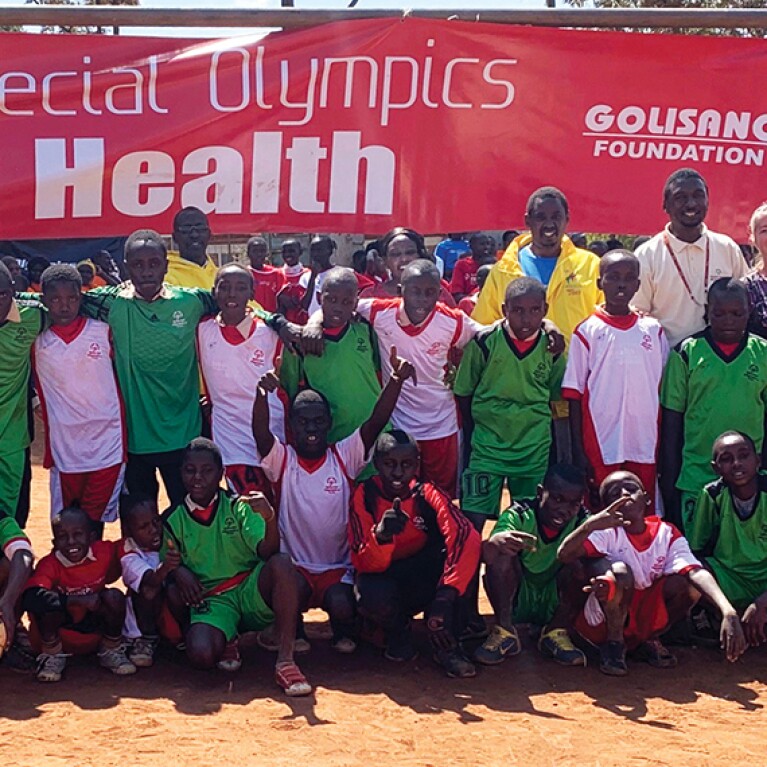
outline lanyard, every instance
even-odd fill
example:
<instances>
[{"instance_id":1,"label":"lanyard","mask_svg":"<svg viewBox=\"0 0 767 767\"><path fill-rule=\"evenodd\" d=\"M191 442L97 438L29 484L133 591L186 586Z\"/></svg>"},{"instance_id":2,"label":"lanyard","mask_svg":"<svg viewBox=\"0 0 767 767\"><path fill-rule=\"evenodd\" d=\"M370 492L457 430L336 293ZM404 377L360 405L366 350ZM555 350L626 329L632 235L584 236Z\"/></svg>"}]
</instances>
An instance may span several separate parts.
<instances>
[{"instance_id":1,"label":"lanyard","mask_svg":"<svg viewBox=\"0 0 767 767\"><path fill-rule=\"evenodd\" d=\"M664 244L673 262L679 276L692 302L701 307L705 306L705 294L703 302L699 302L695 297L692 291L691 287L671 246L668 234L665 230L663 236ZM704 273L704 295L708 288L710 265L710 239L706 235L706 249Z\"/></svg>"}]
</instances>

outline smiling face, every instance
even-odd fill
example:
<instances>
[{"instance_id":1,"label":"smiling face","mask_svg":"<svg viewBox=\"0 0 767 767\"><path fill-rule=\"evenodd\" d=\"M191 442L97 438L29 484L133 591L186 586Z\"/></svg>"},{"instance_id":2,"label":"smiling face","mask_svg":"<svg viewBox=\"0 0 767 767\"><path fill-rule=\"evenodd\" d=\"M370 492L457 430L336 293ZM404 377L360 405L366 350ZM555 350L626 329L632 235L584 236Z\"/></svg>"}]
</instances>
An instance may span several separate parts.
<instances>
[{"instance_id":1,"label":"smiling face","mask_svg":"<svg viewBox=\"0 0 767 767\"><path fill-rule=\"evenodd\" d=\"M127 531L139 547L145 551L159 551L162 540L162 524L155 501L147 501L135 506L131 511L127 521Z\"/></svg>"},{"instance_id":2,"label":"smiling face","mask_svg":"<svg viewBox=\"0 0 767 767\"><path fill-rule=\"evenodd\" d=\"M71 562L76 563L82 561L88 553L92 540L92 533L90 521L85 513L69 513L65 511L55 521L53 527L53 548Z\"/></svg>"},{"instance_id":3,"label":"smiling face","mask_svg":"<svg viewBox=\"0 0 767 767\"><path fill-rule=\"evenodd\" d=\"M525 215L525 222L530 231L532 238L532 249L535 255L541 257L557 257L561 250L561 242L569 221L568 215L560 199L551 197L535 198L529 212Z\"/></svg>"},{"instance_id":4,"label":"smiling face","mask_svg":"<svg viewBox=\"0 0 767 767\"><path fill-rule=\"evenodd\" d=\"M144 241L138 241L125 251L126 266L129 277L137 293L145 300L149 301L156 297L160 291L167 271L167 257L161 248L152 242Z\"/></svg>"},{"instance_id":5,"label":"smiling face","mask_svg":"<svg viewBox=\"0 0 767 767\"><path fill-rule=\"evenodd\" d=\"M403 302L403 309L410 322L415 325L420 325L428 318L434 309L439 297L441 288L439 276L435 269L435 273L415 274L403 273L401 289Z\"/></svg>"},{"instance_id":6,"label":"smiling face","mask_svg":"<svg viewBox=\"0 0 767 767\"><path fill-rule=\"evenodd\" d=\"M538 489L539 507L539 521L546 527L558 531L565 527L578 513L582 505L584 492L583 486L569 483L563 479L555 476L550 479L545 486L541 485Z\"/></svg>"},{"instance_id":7,"label":"smiling face","mask_svg":"<svg viewBox=\"0 0 767 767\"><path fill-rule=\"evenodd\" d=\"M211 233L207 218L200 210L194 209L180 211L174 222L173 238L177 244L181 258L202 265L206 259L206 250L210 240Z\"/></svg>"},{"instance_id":8,"label":"smiling face","mask_svg":"<svg viewBox=\"0 0 767 767\"><path fill-rule=\"evenodd\" d=\"M267 260L269 253L268 245L265 239L261 238L253 238L248 242L247 249L247 256L252 268L258 270L262 270Z\"/></svg>"},{"instance_id":9,"label":"smiling face","mask_svg":"<svg viewBox=\"0 0 767 767\"><path fill-rule=\"evenodd\" d=\"M225 325L238 325L245 317L248 302L253 296L253 280L251 274L241 267L227 266L218 271L214 285L214 296L221 313L221 318Z\"/></svg>"},{"instance_id":10,"label":"smiling face","mask_svg":"<svg viewBox=\"0 0 767 767\"><path fill-rule=\"evenodd\" d=\"M42 295L42 302L47 309L52 325L57 326L65 326L71 323L78 315L82 298L81 292L75 283L61 280L47 286Z\"/></svg>"},{"instance_id":11,"label":"smiling face","mask_svg":"<svg viewBox=\"0 0 767 767\"><path fill-rule=\"evenodd\" d=\"M509 327L517 339L526 340L538 332L548 309L545 299L537 292L530 292L518 296L510 297L504 302L503 312Z\"/></svg>"},{"instance_id":12,"label":"smiling face","mask_svg":"<svg viewBox=\"0 0 767 767\"><path fill-rule=\"evenodd\" d=\"M382 493L387 499L402 498L408 494L410 484L416 477L419 466L419 453L417 447L411 444L398 444L393 442L384 449L377 449L373 460L374 465L380 477Z\"/></svg>"},{"instance_id":13,"label":"smiling face","mask_svg":"<svg viewBox=\"0 0 767 767\"><path fill-rule=\"evenodd\" d=\"M282 250L282 257L285 264L290 267L296 266L299 262L302 249L300 244L295 240L288 240L283 243Z\"/></svg>"},{"instance_id":14,"label":"smiling face","mask_svg":"<svg viewBox=\"0 0 767 767\"><path fill-rule=\"evenodd\" d=\"M615 251L604 256L600 262L600 276L597 285L605 293L605 305L609 314L629 314L629 303L639 288L640 265L638 259L632 254Z\"/></svg>"},{"instance_id":15,"label":"smiling face","mask_svg":"<svg viewBox=\"0 0 767 767\"><path fill-rule=\"evenodd\" d=\"M331 260L334 250L332 241L327 238L316 237L310 242L310 259L313 265L320 271L325 271L332 266Z\"/></svg>"},{"instance_id":16,"label":"smiling face","mask_svg":"<svg viewBox=\"0 0 767 767\"><path fill-rule=\"evenodd\" d=\"M712 337L717 343L726 344L739 344L745 335L749 317L749 304L745 289L742 293L714 292L710 294L707 311Z\"/></svg>"},{"instance_id":17,"label":"smiling face","mask_svg":"<svg viewBox=\"0 0 767 767\"><path fill-rule=\"evenodd\" d=\"M715 472L724 480L725 484L734 489L746 489L745 497L751 497L756 491L756 480L760 465L760 460L752 444L740 434L727 434L718 438L714 445L712 466ZM754 490L748 491L750 485Z\"/></svg>"},{"instance_id":18,"label":"smiling face","mask_svg":"<svg viewBox=\"0 0 767 767\"><path fill-rule=\"evenodd\" d=\"M472 256L476 262L483 263L488 263L495 260L495 245L492 238L485 234L475 234L469 240Z\"/></svg>"},{"instance_id":19,"label":"smiling face","mask_svg":"<svg viewBox=\"0 0 767 767\"><path fill-rule=\"evenodd\" d=\"M751 243L762 256L763 260L767 263L767 209L763 205L756 214L752 217L749 230Z\"/></svg>"},{"instance_id":20,"label":"smiling face","mask_svg":"<svg viewBox=\"0 0 767 767\"><path fill-rule=\"evenodd\" d=\"M331 424L331 417L326 403L318 399L310 399L293 403L290 413L290 423L294 438L296 450L299 456L310 459L322 457L327 452L327 437Z\"/></svg>"},{"instance_id":21,"label":"smiling face","mask_svg":"<svg viewBox=\"0 0 767 767\"><path fill-rule=\"evenodd\" d=\"M187 493L193 502L204 507L209 505L218 491L223 473L223 469L218 463L213 453L207 450L198 450L186 452L181 468L182 480Z\"/></svg>"},{"instance_id":22,"label":"smiling face","mask_svg":"<svg viewBox=\"0 0 767 767\"><path fill-rule=\"evenodd\" d=\"M410 263L420 257L418 248L415 242L409 237L405 235L399 235L389 242L384 258L384 262L393 279L397 284L401 283L403 270Z\"/></svg>"},{"instance_id":23,"label":"smiling face","mask_svg":"<svg viewBox=\"0 0 767 767\"><path fill-rule=\"evenodd\" d=\"M323 326L327 328L338 328L345 327L350 320L357 306L357 285L355 278L354 282L326 280L322 287L320 298L323 315Z\"/></svg>"},{"instance_id":24,"label":"smiling face","mask_svg":"<svg viewBox=\"0 0 767 767\"><path fill-rule=\"evenodd\" d=\"M707 213L709 204L707 188L702 179L693 177L678 180L671 185L665 197L664 208L670 219L670 226L672 233L682 239L697 238Z\"/></svg>"}]
</instances>

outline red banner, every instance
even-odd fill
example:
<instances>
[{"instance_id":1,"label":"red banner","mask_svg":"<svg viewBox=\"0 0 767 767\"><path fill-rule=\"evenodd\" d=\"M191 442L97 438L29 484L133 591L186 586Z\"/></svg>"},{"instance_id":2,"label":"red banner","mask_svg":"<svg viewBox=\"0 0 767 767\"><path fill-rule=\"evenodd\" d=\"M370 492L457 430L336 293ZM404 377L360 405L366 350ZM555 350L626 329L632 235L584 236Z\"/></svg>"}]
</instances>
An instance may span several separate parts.
<instances>
[{"instance_id":1,"label":"red banner","mask_svg":"<svg viewBox=\"0 0 767 767\"><path fill-rule=\"evenodd\" d=\"M689 165L703 172L711 191L710 225L743 241L749 212L766 197L767 109L759 106L758 85L767 76L767 44L762 40L555 30L405 19L337 23L304 31L207 41L93 36L3 34L0 67L0 238L35 238L116 235L147 227L170 232L173 213L190 204L209 213L214 232L299 231L383 232L393 225L407 225L428 233L520 226L527 197L538 185L558 185L570 199L572 230L653 234L666 221L660 201L663 181L672 170Z\"/></svg>"}]
</instances>

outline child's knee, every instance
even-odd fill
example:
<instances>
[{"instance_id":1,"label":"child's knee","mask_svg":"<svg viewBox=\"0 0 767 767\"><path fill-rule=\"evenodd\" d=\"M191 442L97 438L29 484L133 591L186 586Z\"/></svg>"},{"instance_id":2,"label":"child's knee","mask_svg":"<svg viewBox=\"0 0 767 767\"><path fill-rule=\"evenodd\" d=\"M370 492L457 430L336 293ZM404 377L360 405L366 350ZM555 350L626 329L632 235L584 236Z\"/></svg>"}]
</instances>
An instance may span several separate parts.
<instances>
[{"instance_id":1,"label":"child's knee","mask_svg":"<svg viewBox=\"0 0 767 767\"><path fill-rule=\"evenodd\" d=\"M691 608L700 598L700 593L693 587L685 576L676 574L665 577L663 584L663 595L666 602L672 601L678 604L685 604Z\"/></svg>"},{"instance_id":2,"label":"child's knee","mask_svg":"<svg viewBox=\"0 0 767 767\"><path fill-rule=\"evenodd\" d=\"M223 632L202 624L198 624L190 629L185 638L187 658L192 665L201 669L213 668L223 653L226 642Z\"/></svg>"},{"instance_id":3,"label":"child's knee","mask_svg":"<svg viewBox=\"0 0 767 767\"><path fill-rule=\"evenodd\" d=\"M377 577L369 578L362 575L358 577L357 592L357 608L360 614L377 622L389 623L398 613L400 600L395 586L387 581Z\"/></svg>"},{"instance_id":4,"label":"child's knee","mask_svg":"<svg viewBox=\"0 0 767 767\"><path fill-rule=\"evenodd\" d=\"M352 586L348 584L339 583L330 587L325 594L323 601L323 607L333 621L349 622L353 620L356 612Z\"/></svg>"},{"instance_id":5,"label":"child's knee","mask_svg":"<svg viewBox=\"0 0 767 767\"><path fill-rule=\"evenodd\" d=\"M102 591L100 597L102 612L109 615L118 615L125 612L126 601L125 594L117 589L113 588L107 588Z\"/></svg>"}]
</instances>

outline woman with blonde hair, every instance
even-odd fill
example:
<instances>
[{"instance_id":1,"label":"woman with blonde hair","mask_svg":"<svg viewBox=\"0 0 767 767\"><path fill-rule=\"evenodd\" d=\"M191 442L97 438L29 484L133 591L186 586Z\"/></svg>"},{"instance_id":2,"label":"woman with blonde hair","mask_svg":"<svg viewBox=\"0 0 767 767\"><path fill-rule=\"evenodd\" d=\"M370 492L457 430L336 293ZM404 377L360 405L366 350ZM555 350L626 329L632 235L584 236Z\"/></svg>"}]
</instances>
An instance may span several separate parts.
<instances>
[{"instance_id":1,"label":"woman with blonde hair","mask_svg":"<svg viewBox=\"0 0 767 767\"><path fill-rule=\"evenodd\" d=\"M749 225L749 240L756 252L754 268L746 277L745 281L749 296L751 311L749 322L749 331L767 339L767 202L763 202L752 214Z\"/></svg>"}]
</instances>

